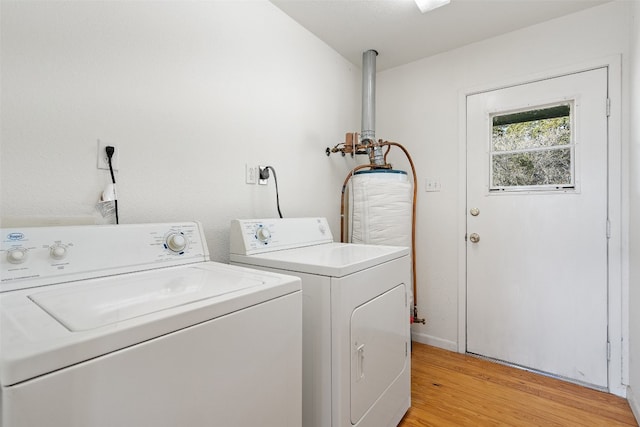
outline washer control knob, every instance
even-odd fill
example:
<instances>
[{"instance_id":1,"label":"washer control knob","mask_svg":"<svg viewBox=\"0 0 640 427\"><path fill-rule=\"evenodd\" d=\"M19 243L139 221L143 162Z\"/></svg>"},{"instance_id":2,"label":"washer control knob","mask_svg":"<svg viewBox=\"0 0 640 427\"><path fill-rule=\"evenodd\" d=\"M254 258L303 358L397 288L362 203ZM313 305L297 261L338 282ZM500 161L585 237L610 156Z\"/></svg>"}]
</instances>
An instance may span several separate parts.
<instances>
[{"instance_id":1,"label":"washer control knob","mask_svg":"<svg viewBox=\"0 0 640 427\"><path fill-rule=\"evenodd\" d=\"M256 231L256 237L259 241L263 243L267 243L271 237L271 234L269 229L265 227L259 227Z\"/></svg>"},{"instance_id":2,"label":"washer control knob","mask_svg":"<svg viewBox=\"0 0 640 427\"><path fill-rule=\"evenodd\" d=\"M16 248L9 250L7 253L7 261L12 264L20 264L26 261L27 257L27 249L23 248Z\"/></svg>"},{"instance_id":3,"label":"washer control knob","mask_svg":"<svg viewBox=\"0 0 640 427\"><path fill-rule=\"evenodd\" d=\"M166 239L166 244L169 249L174 252L183 252L187 245L187 240L185 236L181 233L171 233Z\"/></svg>"},{"instance_id":4,"label":"washer control knob","mask_svg":"<svg viewBox=\"0 0 640 427\"><path fill-rule=\"evenodd\" d=\"M57 244L50 247L50 252L49 250L50 257L56 260L60 260L64 259L67 255L67 247L64 245Z\"/></svg>"}]
</instances>

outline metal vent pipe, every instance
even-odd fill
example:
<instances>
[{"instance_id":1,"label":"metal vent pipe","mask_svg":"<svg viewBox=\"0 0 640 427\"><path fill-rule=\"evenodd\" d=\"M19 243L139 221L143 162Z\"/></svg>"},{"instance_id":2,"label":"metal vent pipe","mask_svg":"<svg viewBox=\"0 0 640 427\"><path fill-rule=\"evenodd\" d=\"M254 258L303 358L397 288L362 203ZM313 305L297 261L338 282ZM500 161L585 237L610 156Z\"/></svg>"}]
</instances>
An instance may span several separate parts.
<instances>
[{"instance_id":1,"label":"metal vent pipe","mask_svg":"<svg viewBox=\"0 0 640 427\"><path fill-rule=\"evenodd\" d=\"M361 138L363 143L370 143L371 147L368 149L371 164L380 165L384 165L384 158L381 147L378 144L375 137L375 89L376 67L376 57L379 53L373 49L363 52L362 83L362 105Z\"/></svg>"}]
</instances>

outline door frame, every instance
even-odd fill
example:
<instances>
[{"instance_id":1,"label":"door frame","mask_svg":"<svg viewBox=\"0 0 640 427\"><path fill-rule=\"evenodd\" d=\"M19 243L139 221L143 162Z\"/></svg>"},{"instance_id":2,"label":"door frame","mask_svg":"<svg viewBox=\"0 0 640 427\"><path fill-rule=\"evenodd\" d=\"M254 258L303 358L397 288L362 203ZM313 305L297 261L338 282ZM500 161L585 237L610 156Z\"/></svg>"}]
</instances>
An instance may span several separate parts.
<instances>
[{"instance_id":1,"label":"door frame","mask_svg":"<svg viewBox=\"0 0 640 427\"><path fill-rule=\"evenodd\" d=\"M610 107L607 127L608 139L608 216L610 223L610 237L607 244L608 268L608 337L610 344L610 355L608 363L608 392L626 398L626 386L628 379L628 276L625 272L628 270L628 242L623 239L624 231L628 232L628 213L621 208L628 203L627 197L622 195L623 184L628 182L628 169L623 165L622 122L622 55L614 55L608 57L571 65L551 71L507 79L499 83L464 89L459 92L459 172L458 229L458 353L466 353L466 315L467 303L466 282L467 276L466 261L467 187L467 97L481 93L601 68L607 68L608 97L610 101Z\"/></svg>"}]
</instances>

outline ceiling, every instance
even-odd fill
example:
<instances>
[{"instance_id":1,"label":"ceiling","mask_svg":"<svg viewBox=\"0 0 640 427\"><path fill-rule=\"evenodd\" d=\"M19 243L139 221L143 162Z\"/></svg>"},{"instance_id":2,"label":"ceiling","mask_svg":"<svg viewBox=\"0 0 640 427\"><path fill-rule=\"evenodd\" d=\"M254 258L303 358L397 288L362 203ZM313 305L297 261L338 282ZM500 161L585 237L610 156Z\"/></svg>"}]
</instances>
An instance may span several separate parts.
<instances>
[{"instance_id":1,"label":"ceiling","mask_svg":"<svg viewBox=\"0 0 640 427\"><path fill-rule=\"evenodd\" d=\"M422 15L413 0L269 0L277 7L330 46L355 65L361 66L363 52L374 48L379 54L376 61L377 71L388 69L472 43L605 3L612 0L451 0L451 3Z\"/></svg>"}]
</instances>

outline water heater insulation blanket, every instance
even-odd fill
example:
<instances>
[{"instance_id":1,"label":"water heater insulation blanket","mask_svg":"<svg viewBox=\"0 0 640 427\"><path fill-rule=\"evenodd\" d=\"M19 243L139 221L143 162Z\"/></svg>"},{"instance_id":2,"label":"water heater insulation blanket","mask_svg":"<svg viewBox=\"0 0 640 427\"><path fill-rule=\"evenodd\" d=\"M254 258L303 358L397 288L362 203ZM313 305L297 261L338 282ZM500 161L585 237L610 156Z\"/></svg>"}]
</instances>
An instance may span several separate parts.
<instances>
[{"instance_id":1,"label":"water heater insulation blanket","mask_svg":"<svg viewBox=\"0 0 640 427\"><path fill-rule=\"evenodd\" d=\"M351 242L357 243L387 245L411 247L412 235L412 189L405 173L400 171L392 171L397 173L374 172L354 175L352 180L351 215Z\"/></svg>"}]
</instances>

